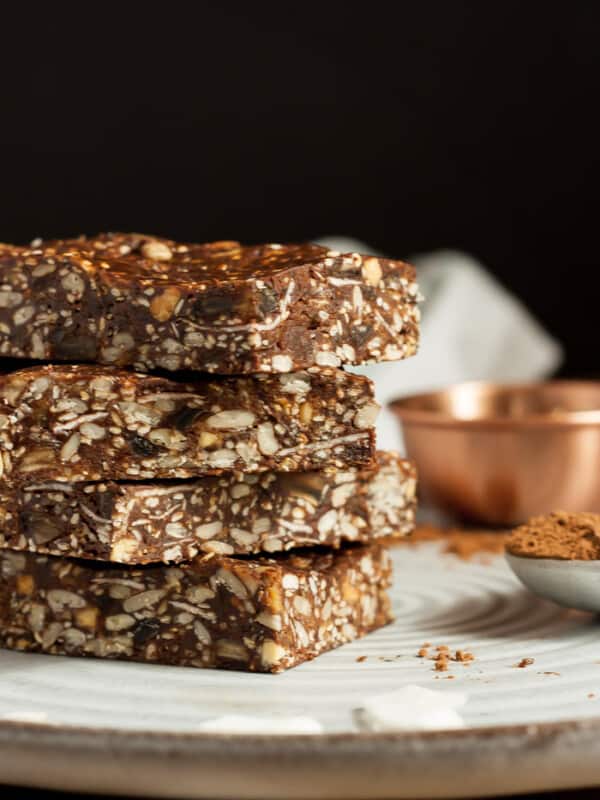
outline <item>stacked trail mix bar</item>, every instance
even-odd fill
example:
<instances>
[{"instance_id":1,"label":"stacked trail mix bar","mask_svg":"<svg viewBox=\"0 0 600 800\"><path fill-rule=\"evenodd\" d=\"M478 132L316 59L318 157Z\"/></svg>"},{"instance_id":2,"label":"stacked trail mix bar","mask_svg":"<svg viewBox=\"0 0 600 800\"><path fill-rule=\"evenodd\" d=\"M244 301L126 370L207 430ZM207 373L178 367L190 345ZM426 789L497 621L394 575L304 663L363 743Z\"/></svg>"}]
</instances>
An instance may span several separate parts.
<instances>
[{"instance_id":1,"label":"stacked trail mix bar","mask_svg":"<svg viewBox=\"0 0 600 800\"><path fill-rule=\"evenodd\" d=\"M344 371L342 365L403 358L415 353L418 337L418 295L413 268L401 262L336 252L312 244L243 246L235 242L189 245L137 234L104 234L91 238L33 243L30 247L0 245L0 356L39 362L0 376L0 645L13 649L77 656L91 656L190 666L279 672L386 624L391 619L387 589L391 581L390 561L382 540L409 533L414 526L416 478L413 466L395 454L375 451L374 427L378 410L370 380Z\"/></svg>"}]
</instances>

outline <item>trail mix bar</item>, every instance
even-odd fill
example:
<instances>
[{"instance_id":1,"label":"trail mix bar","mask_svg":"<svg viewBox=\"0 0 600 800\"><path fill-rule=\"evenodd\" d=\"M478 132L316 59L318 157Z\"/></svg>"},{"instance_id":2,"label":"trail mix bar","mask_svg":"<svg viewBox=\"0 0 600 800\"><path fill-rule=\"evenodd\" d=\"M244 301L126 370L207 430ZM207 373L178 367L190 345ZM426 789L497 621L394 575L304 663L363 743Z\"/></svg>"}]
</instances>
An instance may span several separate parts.
<instances>
[{"instance_id":1,"label":"trail mix bar","mask_svg":"<svg viewBox=\"0 0 600 800\"><path fill-rule=\"evenodd\" d=\"M392 620L386 590L390 584L391 566L387 551L378 545L333 551L301 551L276 558L234 559L223 556L205 556L181 566L112 567L103 564L8 550L0 551L2 578L0 585L0 646L12 649L75 656L91 656L176 665L278 673L380 627Z\"/></svg>"},{"instance_id":2,"label":"trail mix bar","mask_svg":"<svg viewBox=\"0 0 600 800\"><path fill-rule=\"evenodd\" d=\"M314 369L289 374L198 380L188 383L114 369L81 365L37 367L0 376L0 448L5 481L13 483L36 480L74 481L190 477L234 470L249 472L272 470L289 471L370 463L374 454L374 423L378 410L370 380L335 369Z\"/></svg>"},{"instance_id":3,"label":"trail mix bar","mask_svg":"<svg viewBox=\"0 0 600 800\"><path fill-rule=\"evenodd\" d=\"M292 371L301 368L393 360L411 356L417 349L419 316L414 268L402 262L351 253L344 255L314 244L241 246L238 242L183 244L138 234L101 234L93 238L51 242L36 241L31 248L0 246L0 355L55 361L85 361L114 365L134 365L137 369L196 370L225 374Z\"/></svg>"},{"instance_id":4,"label":"trail mix bar","mask_svg":"<svg viewBox=\"0 0 600 800\"><path fill-rule=\"evenodd\" d=\"M26 484L18 488L0 485L0 547L90 559L135 564L189 560L201 552L242 555L263 552L270 553L314 545L340 546L343 541L368 542L380 537L408 534L414 527L416 499L416 471L411 463L392 453L379 453L373 467L351 467L344 470L327 469L304 473L225 474L189 482L144 483L63 483L52 481Z\"/></svg>"}]
</instances>

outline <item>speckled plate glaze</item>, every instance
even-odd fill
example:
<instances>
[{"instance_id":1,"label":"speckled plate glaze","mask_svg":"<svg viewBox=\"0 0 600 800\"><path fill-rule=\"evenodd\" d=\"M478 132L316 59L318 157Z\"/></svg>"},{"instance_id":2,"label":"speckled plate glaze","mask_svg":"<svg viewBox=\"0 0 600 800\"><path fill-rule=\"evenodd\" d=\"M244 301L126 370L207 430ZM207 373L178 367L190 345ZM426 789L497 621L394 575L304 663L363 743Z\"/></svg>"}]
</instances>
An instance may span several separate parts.
<instances>
[{"instance_id":1,"label":"speckled plate glaze","mask_svg":"<svg viewBox=\"0 0 600 800\"><path fill-rule=\"evenodd\" d=\"M395 625L282 675L270 676L69 659L0 652L0 782L79 791L188 798L426 798L479 796L600 784L600 625L593 615L569 612L526 593L500 557L488 557L488 563L465 562L443 553L432 543L396 549ZM465 691L469 699L462 712L468 726L464 730L427 733L368 734L356 730L351 714L363 698L411 683L441 691ZM318 736L210 735L196 730L202 720L230 713L304 715L319 719L325 732ZM452 664L449 673L435 673L433 662L415 657L423 642L470 650L476 657L470 665ZM516 666L523 658L535 660L523 669Z\"/></svg>"}]
</instances>

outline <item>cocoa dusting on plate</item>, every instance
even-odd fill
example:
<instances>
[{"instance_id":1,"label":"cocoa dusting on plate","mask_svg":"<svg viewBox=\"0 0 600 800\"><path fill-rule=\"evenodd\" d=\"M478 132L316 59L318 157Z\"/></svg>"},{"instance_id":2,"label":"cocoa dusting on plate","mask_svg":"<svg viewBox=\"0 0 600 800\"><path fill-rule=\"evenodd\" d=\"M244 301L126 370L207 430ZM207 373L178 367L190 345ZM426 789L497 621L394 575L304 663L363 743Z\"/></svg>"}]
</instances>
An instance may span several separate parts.
<instances>
[{"instance_id":1,"label":"cocoa dusting on plate","mask_svg":"<svg viewBox=\"0 0 600 800\"><path fill-rule=\"evenodd\" d=\"M572 513L558 511L545 516L538 516L516 529L508 539L507 548L512 555L534 558L548 558L562 560L583 560L588 561L600 559L600 514L584 512Z\"/></svg>"},{"instance_id":2,"label":"cocoa dusting on plate","mask_svg":"<svg viewBox=\"0 0 600 800\"><path fill-rule=\"evenodd\" d=\"M445 528L428 524L418 525L410 538L398 543L414 546L424 542L435 541L440 541L443 546L442 552L455 555L463 560L467 561L475 559L485 562L490 556L503 554L507 535L506 531L493 531L477 529L472 530L456 528Z\"/></svg>"}]
</instances>

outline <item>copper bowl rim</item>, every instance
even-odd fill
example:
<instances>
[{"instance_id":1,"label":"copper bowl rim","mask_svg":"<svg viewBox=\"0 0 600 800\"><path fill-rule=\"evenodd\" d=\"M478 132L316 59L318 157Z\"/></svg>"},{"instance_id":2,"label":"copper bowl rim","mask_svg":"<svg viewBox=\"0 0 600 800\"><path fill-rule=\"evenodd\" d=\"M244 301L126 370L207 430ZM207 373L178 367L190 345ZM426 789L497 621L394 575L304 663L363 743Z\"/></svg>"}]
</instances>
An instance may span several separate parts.
<instances>
[{"instance_id":1,"label":"copper bowl rim","mask_svg":"<svg viewBox=\"0 0 600 800\"><path fill-rule=\"evenodd\" d=\"M508 383L481 381L471 381L454 384L439 390L405 396L391 401L388 406L400 419L404 424L453 428L508 430L535 428L563 428L600 427L600 408L591 410L578 410L556 412L551 415L544 413L510 417L490 416L466 418L454 416L450 413L419 407L413 405L463 388L479 389L489 394L538 390L542 387L547 388L559 388L570 387L578 389L597 389L600 397L600 381L588 380L553 380L547 381Z\"/></svg>"}]
</instances>

